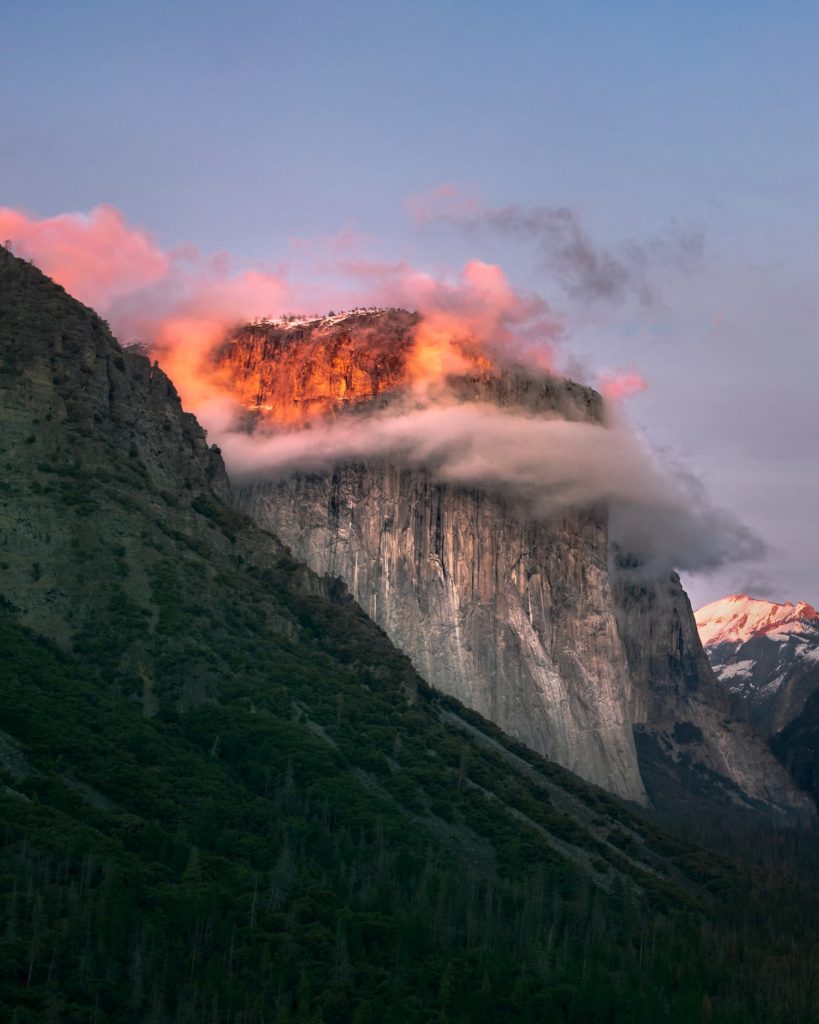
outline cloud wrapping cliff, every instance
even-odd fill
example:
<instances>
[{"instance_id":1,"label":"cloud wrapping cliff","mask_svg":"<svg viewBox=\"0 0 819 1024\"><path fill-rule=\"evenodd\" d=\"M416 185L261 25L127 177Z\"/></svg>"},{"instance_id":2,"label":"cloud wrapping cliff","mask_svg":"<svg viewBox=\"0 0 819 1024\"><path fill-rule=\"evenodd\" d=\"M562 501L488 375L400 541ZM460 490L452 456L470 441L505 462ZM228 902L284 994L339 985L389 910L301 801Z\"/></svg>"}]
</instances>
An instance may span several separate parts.
<instances>
[{"instance_id":1,"label":"cloud wrapping cliff","mask_svg":"<svg viewBox=\"0 0 819 1024\"><path fill-rule=\"evenodd\" d=\"M372 414L313 423L307 431L247 434L245 414L214 367L210 356L233 324L293 306L299 301L284 266L276 270L236 269L225 254L207 257L191 246L165 250L111 207L99 206L88 214L67 214L41 219L0 207L0 237L11 239L17 253L35 259L44 271L110 319L122 340L142 339L174 381L187 408L196 413L222 448L230 471L236 477L326 471L343 461L388 458L406 467L425 467L439 481L494 490L538 516L554 516L571 507L604 503L611 507L614 538L653 566L699 570L761 555L762 544L730 514L713 507L698 481L662 463L624 422L616 419L604 425L526 415L472 402L458 403L434 384L450 374L464 372L510 356L543 370L552 366L552 348L563 332L560 321L541 298L516 291L498 266L471 259L458 274L433 275L404 264L342 262L336 268L355 281L370 302L406 305L421 312L408 371L415 385L412 404ZM613 255L595 249L571 210L452 207L452 196L443 196L449 207L425 216L448 219L471 231L487 229L537 240L570 291L589 297L618 297L626 288L641 287L646 264L696 260L698 239L677 234ZM640 375L628 373L602 382L608 397L619 398L646 386ZM327 289L306 289L307 302L328 301Z\"/></svg>"},{"instance_id":2,"label":"cloud wrapping cliff","mask_svg":"<svg viewBox=\"0 0 819 1024\"><path fill-rule=\"evenodd\" d=\"M606 425L511 411L486 403L459 402L439 394L369 414L359 413L318 422L305 429L246 433L232 428L228 418L216 424L215 433L235 480L284 477L295 472L328 472L341 463L386 458L405 468L423 468L440 482L489 489L535 516L550 518L577 506L610 505L613 539L660 572L672 567L694 571L761 555L762 544L731 514L712 505L698 480L680 473L672 473L624 422L616 420ZM231 416L226 406L222 416Z\"/></svg>"}]
</instances>

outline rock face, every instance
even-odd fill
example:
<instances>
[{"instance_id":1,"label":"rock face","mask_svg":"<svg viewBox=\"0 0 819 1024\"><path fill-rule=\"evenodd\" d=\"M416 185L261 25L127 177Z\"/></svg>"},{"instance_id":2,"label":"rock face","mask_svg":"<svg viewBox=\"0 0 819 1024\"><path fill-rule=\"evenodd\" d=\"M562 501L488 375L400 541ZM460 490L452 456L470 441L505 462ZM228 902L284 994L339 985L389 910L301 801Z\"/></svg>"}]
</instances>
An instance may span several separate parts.
<instances>
[{"instance_id":1,"label":"rock face","mask_svg":"<svg viewBox=\"0 0 819 1024\"><path fill-rule=\"evenodd\" d=\"M417 316L403 310L368 310L309 320L275 321L247 325L240 329L224 351L222 365L232 389L249 408L281 424L300 423L319 413L330 413L370 401L400 385L405 378L407 363L412 347L412 331L418 320Z\"/></svg>"},{"instance_id":2,"label":"rock face","mask_svg":"<svg viewBox=\"0 0 819 1024\"><path fill-rule=\"evenodd\" d=\"M149 585L138 570L125 575L129 553L141 543L133 537L131 509L136 500L150 505L151 519L177 529L185 518L197 518L190 510L191 498L200 495L228 498L229 486L222 459L210 446L194 416L183 411L176 390L167 376L144 356L121 348L95 313L67 296L62 289L0 247L0 549L0 602L18 610L27 626L65 643L86 624L90 627L108 597L107 585L113 578L132 601L146 602ZM100 536L112 532L121 548L118 565L96 563Z\"/></svg>"},{"instance_id":3,"label":"rock face","mask_svg":"<svg viewBox=\"0 0 819 1024\"><path fill-rule=\"evenodd\" d=\"M720 795L739 804L801 813L806 804L767 750L742 722L728 721L728 707L702 653L688 602L676 579L638 586L626 562L610 569L607 518L603 509L581 509L547 522L532 520L493 494L433 482L425 472L379 463L338 466L334 472L245 484L237 490L237 503L317 572L342 577L358 603L408 655L426 680L483 714L525 744L618 795L642 803L649 802L634 736L651 739L653 754L672 765L683 763L721 780ZM412 341L400 336L397 359L387 363L382 343L375 344L383 369L365 379L350 377L338 402L331 400L336 366L356 367L378 331L372 312L367 313L359 336L355 316L334 324L256 326L239 332L222 354L222 367L257 414L274 423L292 424L302 406L298 353L307 353L310 396L318 396L323 412L354 401L360 409L406 383ZM526 411L596 421L602 418L601 400L595 391L552 377L493 371L463 375L448 382L461 399L490 401ZM386 313L393 339L415 324Z\"/></svg>"},{"instance_id":4,"label":"rock face","mask_svg":"<svg viewBox=\"0 0 819 1024\"><path fill-rule=\"evenodd\" d=\"M787 806L791 801L806 806L803 796L795 796L791 782L774 762L764 741L735 707L714 675L700 641L690 603L676 575L661 581L643 579L638 565L614 554L612 560L612 579L620 631L626 651L635 702L632 709L643 779L655 804L678 805L674 813L683 814L692 809L692 796L702 805L719 800L738 806Z\"/></svg>"},{"instance_id":5,"label":"rock face","mask_svg":"<svg viewBox=\"0 0 819 1024\"><path fill-rule=\"evenodd\" d=\"M435 485L424 474L382 465L343 467L331 476L296 477L276 485L257 484L239 491L239 507L277 535L317 572L342 577L358 603L410 657L421 675L433 686L461 700L531 747L617 794L636 800L644 799L628 712L630 686L608 583L606 523L601 515L578 514L546 526L525 521L499 500L485 493Z\"/></svg>"}]
</instances>

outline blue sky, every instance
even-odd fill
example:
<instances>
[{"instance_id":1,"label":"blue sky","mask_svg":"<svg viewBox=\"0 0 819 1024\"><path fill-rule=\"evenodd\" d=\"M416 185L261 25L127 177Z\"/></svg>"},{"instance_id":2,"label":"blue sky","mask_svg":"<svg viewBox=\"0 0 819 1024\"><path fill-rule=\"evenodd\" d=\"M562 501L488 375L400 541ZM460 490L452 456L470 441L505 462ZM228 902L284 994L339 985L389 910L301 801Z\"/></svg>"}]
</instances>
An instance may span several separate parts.
<instances>
[{"instance_id":1,"label":"blue sky","mask_svg":"<svg viewBox=\"0 0 819 1024\"><path fill-rule=\"evenodd\" d=\"M459 264L472 255L499 262L517 284L543 293L567 318L567 348L578 361L593 368L635 367L649 377L650 389L631 401L631 415L651 439L703 476L715 498L739 512L773 549L766 565L690 582L695 603L734 588L819 603L819 554L814 527L817 500L817 240L819 226L819 4L804 2L515 2L381 2L33 2L3 10L4 87L0 96L0 203L44 216L110 202L168 247L187 242L257 262L283 259L290 239L329 236L349 227L367 237L372 254L426 265ZM405 199L446 182L478 195L488 206L570 206L597 245L606 249L654 238L673 225L702 234L705 255L693 272L660 276L656 301L583 305L561 291L530 246L506 237L471 237L440 224L419 231L406 214Z\"/></svg>"}]
</instances>

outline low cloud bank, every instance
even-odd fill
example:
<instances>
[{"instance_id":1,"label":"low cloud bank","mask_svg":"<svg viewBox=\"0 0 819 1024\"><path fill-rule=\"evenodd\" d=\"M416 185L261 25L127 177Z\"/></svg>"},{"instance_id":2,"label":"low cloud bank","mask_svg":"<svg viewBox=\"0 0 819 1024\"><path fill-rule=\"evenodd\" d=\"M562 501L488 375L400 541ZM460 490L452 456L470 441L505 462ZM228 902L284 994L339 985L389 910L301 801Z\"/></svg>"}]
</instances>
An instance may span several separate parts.
<instances>
[{"instance_id":1,"label":"low cloud bank","mask_svg":"<svg viewBox=\"0 0 819 1024\"><path fill-rule=\"evenodd\" d=\"M729 561L759 557L763 545L728 512L713 507L697 480L669 472L639 438L623 423L604 425L515 412L484 403L446 401L440 404L386 410L373 414L346 414L297 431L243 433L222 427L215 432L235 480L282 479L294 473L325 473L342 464L387 459L402 467L424 469L434 480L454 485L487 489L536 517L551 518L577 507L605 504L611 508L612 538L658 572L674 568L692 571L712 569Z\"/></svg>"}]
</instances>

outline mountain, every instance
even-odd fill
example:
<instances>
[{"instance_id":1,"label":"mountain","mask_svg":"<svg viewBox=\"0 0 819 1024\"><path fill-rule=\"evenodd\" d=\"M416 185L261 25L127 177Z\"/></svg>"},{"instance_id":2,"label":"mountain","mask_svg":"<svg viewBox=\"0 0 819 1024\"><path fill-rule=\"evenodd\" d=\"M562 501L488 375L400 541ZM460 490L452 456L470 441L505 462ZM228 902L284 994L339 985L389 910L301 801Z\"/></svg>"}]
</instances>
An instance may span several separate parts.
<instances>
[{"instance_id":1,"label":"mountain","mask_svg":"<svg viewBox=\"0 0 819 1024\"><path fill-rule=\"evenodd\" d=\"M700 608L695 614L698 631L716 674L727 690L746 704L752 722L767 738L778 733L800 713L806 701L819 686L819 613L805 602L779 604L742 595L732 595Z\"/></svg>"},{"instance_id":2,"label":"mountain","mask_svg":"<svg viewBox=\"0 0 819 1024\"><path fill-rule=\"evenodd\" d=\"M703 654L688 601L675 575L652 580L635 560L610 552L606 509L598 507L571 509L548 519L533 517L495 490L442 483L424 470L385 458L337 463L332 471L291 474L274 480L248 479L235 488L237 505L320 575L342 578L360 607L381 626L432 687L453 696L532 749L622 797L673 813L694 813L697 798L783 814L808 813L807 803L743 719L734 715ZM219 353L219 373L264 429L292 430L334 417L357 422L370 411L414 401L418 361L418 317L400 310L366 310L322 320L254 323L239 329ZM467 348L466 367L445 377L448 399L603 426L604 408L598 393L566 379L513 366L497 366Z\"/></svg>"},{"instance_id":3,"label":"mountain","mask_svg":"<svg viewBox=\"0 0 819 1024\"><path fill-rule=\"evenodd\" d=\"M697 627L715 673L725 688L744 708L752 724L763 734L802 787L819 797L819 617L819 613L806 602L777 604L743 595L729 596L704 606L696 612Z\"/></svg>"},{"instance_id":4,"label":"mountain","mask_svg":"<svg viewBox=\"0 0 819 1024\"><path fill-rule=\"evenodd\" d=\"M141 355L120 348L100 318L0 246L0 814L0 1018L17 1023L280 1024L410 1024L703 1021L722 1024L813 1019L819 1006L815 964L819 943L815 836L766 831L737 841L756 861L730 860L661 831L650 819L522 746L455 701L429 688L337 582L318 577L232 505L223 463L163 372Z\"/></svg>"}]
</instances>

